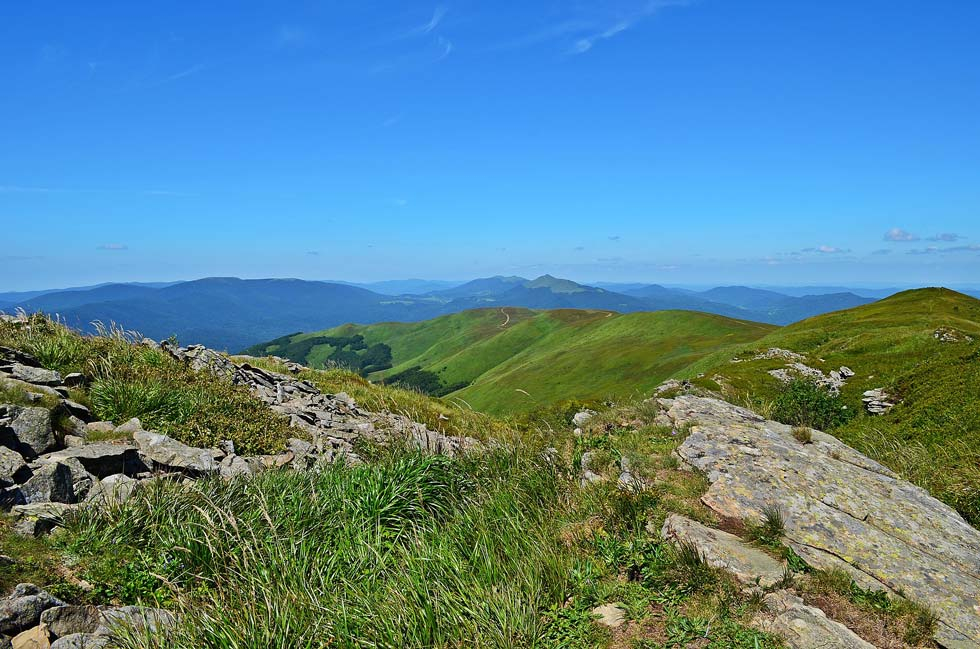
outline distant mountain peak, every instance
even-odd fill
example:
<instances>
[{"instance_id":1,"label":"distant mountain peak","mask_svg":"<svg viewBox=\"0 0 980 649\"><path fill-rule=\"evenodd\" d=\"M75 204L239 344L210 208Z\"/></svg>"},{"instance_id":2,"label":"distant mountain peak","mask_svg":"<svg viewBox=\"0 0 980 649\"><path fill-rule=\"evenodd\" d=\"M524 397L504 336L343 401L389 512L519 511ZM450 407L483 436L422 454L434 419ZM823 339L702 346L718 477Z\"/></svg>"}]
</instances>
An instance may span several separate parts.
<instances>
[{"instance_id":1,"label":"distant mountain peak","mask_svg":"<svg viewBox=\"0 0 980 649\"><path fill-rule=\"evenodd\" d=\"M589 290L588 288L570 280L557 278L549 274L546 274L524 284L525 288L534 289L545 288L550 290L555 293L577 293Z\"/></svg>"}]
</instances>

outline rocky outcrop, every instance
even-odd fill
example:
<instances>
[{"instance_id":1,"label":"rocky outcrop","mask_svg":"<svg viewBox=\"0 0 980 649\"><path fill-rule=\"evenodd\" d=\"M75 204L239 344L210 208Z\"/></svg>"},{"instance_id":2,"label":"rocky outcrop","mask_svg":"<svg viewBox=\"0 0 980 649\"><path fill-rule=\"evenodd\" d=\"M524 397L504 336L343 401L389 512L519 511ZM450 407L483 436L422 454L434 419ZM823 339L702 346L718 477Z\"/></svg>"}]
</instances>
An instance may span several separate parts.
<instances>
[{"instance_id":1,"label":"rocky outcrop","mask_svg":"<svg viewBox=\"0 0 980 649\"><path fill-rule=\"evenodd\" d=\"M57 649L89 649L118 646L116 640L136 635L154 640L153 646L164 646L168 635L175 623L174 615L165 610L135 606L112 607L84 605L68 605L33 584L18 584L10 595L0 600L0 648L4 645L19 648L51 647Z\"/></svg>"},{"instance_id":2,"label":"rocky outcrop","mask_svg":"<svg viewBox=\"0 0 980 649\"><path fill-rule=\"evenodd\" d=\"M0 601L0 633L8 635L15 635L38 625L44 612L53 607L66 604L33 584L22 583L17 585L9 595Z\"/></svg>"},{"instance_id":3,"label":"rocky outcrop","mask_svg":"<svg viewBox=\"0 0 980 649\"><path fill-rule=\"evenodd\" d=\"M945 343L972 342L973 341L973 337L950 327L943 326L936 329L933 334L935 339L940 342Z\"/></svg>"},{"instance_id":4,"label":"rocky outcrop","mask_svg":"<svg viewBox=\"0 0 980 649\"><path fill-rule=\"evenodd\" d=\"M980 647L980 532L965 522L953 509L828 434L813 430L810 443L803 444L794 437L792 427L765 419L752 412L715 399L685 395L659 401L677 426L693 424L689 435L677 452L684 464L704 472L711 485L701 501L722 516L754 522L760 520L766 507L778 507L785 522L785 542L811 565L818 568L847 570L862 587L882 589L903 595L930 607L938 616L937 642L947 647Z\"/></svg>"},{"instance_id":5,"label":"rocky outcrop","mask_svg":"<svg viewBox=\"0 0 980 649\"><path fill-rule=\"evenodd\" d=\"M219 353L200 346L184 348L144 340L144 344L157 346L197 372L207 371L249 388L252 394L285 417L301 434L277 455L238 457L230 440L219 449L194 448L159 432L144 430L138 418L119 425L96 421L87 407L68 398L68 386L59 374L45 369L31 355L0 346L0 380L5 388L17 388L33 406L0 404L0 506L14 514L16 531L33 535L45 534L59 524L65 512L84 503L119 503L131 498L143 482L166 474L190 479L213 475L232 478L283 467L308 469L343 458L348 462L359 462L353 443L360 439L384 441L395 435L425 452L453 455L482 446L477 440L443 435L401 415L363 411L345 394L324 394L313 385L294 376L267 371L246 363L238 365ZM84 375L68 375L72 385L85 385ZM88 442L95 434L115 441ZM297 373L307 368L291 363L290 370ZM56 414L60 423L57 431L52 423Z\"/></svg>"},{"instance_id":6,"label":"rocky outcrop","mask_svg":"<svg viewBox=\"0 0 980 649\"><path fill-rule=\"evenodd\" d=\"M866 410L869 414L876 415L885 414L895 406L894 398L880 388L877 388L863 392L862 401Z\"/></svg>"},{"instance_id":7,"label":"rocky outcrop","mask_svg":"<svg viewBox=\"0 0 980 649\"><path fill-rule=\"evenodd\" d=\"M451 456L480 448L482 443L472 438L445 435L401 415L386 412L376 413L363 410L346 393L325 394L311 383L290 375L269 371L246 362L238 364L212 350L199 346L177 347L165 342L160 345L163 350L196 371L208 371L248 387L254 396L268 404L270 408L288 418L291 426L306 433L313 445L303 453L303 457L316 457L318 461L332 462L343 457L348 462L359 462L354 443L359 439L384 441L392 437L399 438L423 451ZM288 367L294 374L308 369L293 362Z\"/></svg>"},{"instance_id":8,"label":"rocky outcrop","mask_svg":"<svg viewBox=\"0 0 980 649\"><path fill-rule=\"evenodd\" d=\"M174 471L185 472L195 477L216 473L218 469L218 464L224 454L218 451L191 447L160 433L140 430L133 433L133 438L139 450L139 454L151 467L165 471Z\"/></svg>"},{"instance_id":9,"label":"rocky outcrop","mask_svg":"<svg viewBox=\"0 0 980 649\"><path fill-rule=\"evenodd\" d=\"M784 368L774 369L767 372L772 376L783 383L788 383L797 378L808 379L834 393L838 393L848 379L854 376L854 372L846 366L842 366L838 369L825 374L822 370L811 367L801 362L794 362L789 364Z\"/></svg>"}]
</instances>

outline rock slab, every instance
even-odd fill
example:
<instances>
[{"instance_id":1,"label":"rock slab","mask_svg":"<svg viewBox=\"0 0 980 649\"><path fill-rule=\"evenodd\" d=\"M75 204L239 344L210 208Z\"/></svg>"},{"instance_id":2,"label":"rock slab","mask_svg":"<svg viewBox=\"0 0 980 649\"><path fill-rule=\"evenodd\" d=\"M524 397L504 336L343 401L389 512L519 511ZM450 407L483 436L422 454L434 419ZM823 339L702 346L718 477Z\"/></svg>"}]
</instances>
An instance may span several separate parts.
<instances>
[{"instance_id":1,"label":"rock slab","mask_svg":"<svg viewBox=\"0 0 980 649\"><path fill-rule=\"evenodd\" d=\"M716 399L686 395L659 401L676 425L693 423L690 434L677 451L682 462L705 473L711 485L702 500L710 508L724 516L751 521L760 521L767 506L778 506L785 521L785 541L810 564L818 568L847 570L860 585L900 593L931 608L938 616L937 642L946 647L980 649L980 532L968 524L956 511L830 435L814 430L811 444L802 444L794 438L791 426L769 421L752 412Z\"/></svg>"},{"instance_id":2,"label":"rock slab","mask_svg":"<svg viewBox=\"0 0 980 649\"><path fill-rule=\"evenodd\" d=\"M705 561L710 565L731 572L740 583L749 586L757 586L768 588L782 581L786 568L784 563L749 545L733 534L708 527L680 515L672 514L666 520L661 531L662 537L673 542L690 544L697 549Z\"/></svg>"}]
</instances>

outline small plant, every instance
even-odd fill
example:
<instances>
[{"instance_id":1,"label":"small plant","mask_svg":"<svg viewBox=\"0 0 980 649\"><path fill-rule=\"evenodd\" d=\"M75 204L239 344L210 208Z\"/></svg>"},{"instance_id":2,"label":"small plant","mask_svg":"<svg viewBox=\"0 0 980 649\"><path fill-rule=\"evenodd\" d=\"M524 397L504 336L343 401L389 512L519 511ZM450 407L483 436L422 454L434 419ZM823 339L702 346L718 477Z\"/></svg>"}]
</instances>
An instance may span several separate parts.
<instances>
[{"instance_id":1,"label":"small plant","mask_svg":"<svg viewBox=\"0 0 980 649\"><path fill-rule=\"evenodd\" d=\"M812 381L804 379L796 379L787 384L777 397L773 405L772 417L777 421L796 426L804 426L821 430L828 430L840 426L853 418L853 411L847 408L840 396L831 392Z\"/></svg>"},{"instance_id":2,"label":"small plant","mask_svg":"<svg viewBox=\"0 0 980 649\"><path fill-rule=\"evenodd\" d=\"M802 444L812 444L812 429L806 426L794 426L792 429L792 434L794 438Z\"/></svg>"},{"instance_id":3,"label":"small plant","mask_svg":"<svg viewBox=\"0 0 980 649\"><path fill-rule=\"evenodd\" d=\"M746 530L750 538L763 545L774 547L781 547L781 540L785 532L785 521L781 511L778 506L770 504L763 507L761 521L757 523L752 523L746 524Z\"/></svg>"}]
</instances>

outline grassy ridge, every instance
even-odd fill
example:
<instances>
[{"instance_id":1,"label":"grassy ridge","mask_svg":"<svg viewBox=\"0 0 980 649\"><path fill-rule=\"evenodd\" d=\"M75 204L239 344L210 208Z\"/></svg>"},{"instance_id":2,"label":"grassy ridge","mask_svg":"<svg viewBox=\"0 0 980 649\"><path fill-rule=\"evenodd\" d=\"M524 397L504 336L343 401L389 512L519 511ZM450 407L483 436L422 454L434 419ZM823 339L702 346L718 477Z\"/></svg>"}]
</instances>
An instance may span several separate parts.
<instances>
[{"instance_id":1,"label":"grassy ridge","mask_svg":"<svg viewBox=\"0 0 980 649\"><path fill-rule=\"evenodd\" d=\"M845 364L857 373L840 391L845 404L861 414L831 432L841 440L884 463L952 505L976 525L980 518L980 300L947 289L933 288L902 292L877 303L816 317L779 329L743 348L717 352L691 365L680 374L765 413L782 386L766 372L785 365L785 359L751 360L753 355L769 347L780 347L808 355L807 363L826 372ZM864 415L861 399L863 391L881 387L900 401L896 407L883 416ZM957 342L941 342L934 335L941 328L955 332ZM733 356L744 360L732 364Z\"/></svg>"},{"instance_id":2,"label":"grassy ridge","mask_svg":"<svg viewBox=\"0 0 980 649\"><path fill-rule=\"evenodd\" d=\"M561 400L621 397L643 393L696 360L717 349L753 341L773 331L773 326L700 313L679 311L622 314L606 311L567 310L537 311L510 307L469 311L419 323L386 323L374 325L346 325L332 330L295 336L293 342L317 336L343 336L362 335L368 344L386 343L392 350L393 368L371 375L371 379L384 379L414 367L433 373L446 385L467 384L450 395L475 409L495 414L526 411ZM305 358L293 359L315 365L334 351L328 346L313 346ZM273 345L249 350L274 354L279 350Z\"/></svg>"}]
</instances>

